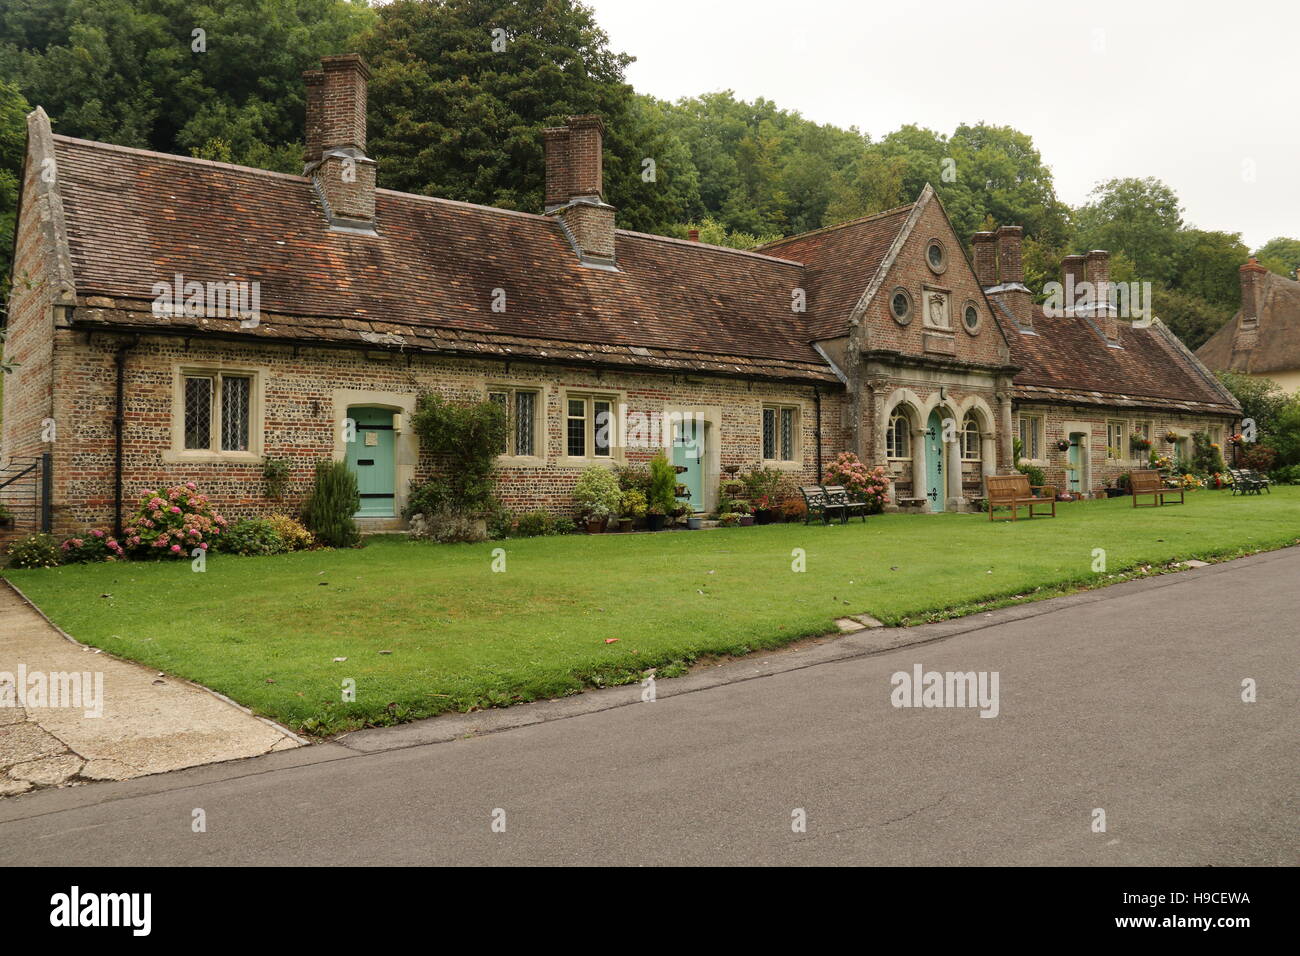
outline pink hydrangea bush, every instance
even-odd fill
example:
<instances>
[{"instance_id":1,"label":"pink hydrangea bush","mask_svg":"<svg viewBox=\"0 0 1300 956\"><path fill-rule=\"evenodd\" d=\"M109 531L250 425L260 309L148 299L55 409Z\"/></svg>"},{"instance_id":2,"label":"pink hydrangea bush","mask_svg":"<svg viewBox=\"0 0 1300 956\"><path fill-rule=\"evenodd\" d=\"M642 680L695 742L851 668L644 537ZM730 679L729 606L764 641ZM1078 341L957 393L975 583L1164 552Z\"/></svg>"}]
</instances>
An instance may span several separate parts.
<instances>
[{"instance_id":1,"label":"pink hydrangea bush","mask_svg":"<svg viewBox=\"0 0 1300 956\"><path fill-rule=\"evenodd\" d=\"M64 540L60 546L62 563L84 563L122 560L126 558L126 551L122 544L108 531L101 529L93 529L81 535Z\"/></svg>"},{"instance_id":2,"label":"pink hydrangea bush","mask_svg":"<svg viewBox=\"0 0 1300 956\"><path fill-rule=\"evenodd\" d=\"M227 520L213 509L206 495L198 493L196 483L188 482L171 488L145 491L139 501L139 507L124 529L123 545L128 549L143 556L188 558L195 548L207 551L228 525Z\"/></svg>"},{"instance_id":3,"label":"pink hydrangea bush","mask_svg":"<svg viewBox=\"0 0 1300 956\"><path fill-rule=\"evenodd\" d=\"M890 499L888 491L891 480L883 466L869 468L853 452L842 452L827 467L824 481L825 485L842 485L854 496L865 501L871 506L869 510L873 513L879 512Z\"/></svg>"}]
</instances>

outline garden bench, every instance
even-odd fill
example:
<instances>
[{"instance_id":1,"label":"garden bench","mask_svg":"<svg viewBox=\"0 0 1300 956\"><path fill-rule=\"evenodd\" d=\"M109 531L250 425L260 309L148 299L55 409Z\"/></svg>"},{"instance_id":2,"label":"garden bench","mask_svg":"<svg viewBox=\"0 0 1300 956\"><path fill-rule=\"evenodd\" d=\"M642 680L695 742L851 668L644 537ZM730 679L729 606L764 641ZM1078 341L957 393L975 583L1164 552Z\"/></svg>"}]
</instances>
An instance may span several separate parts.
<instances>
[{"instance_id":1,"label":"garden bench","mask_svg":"<svg viewBox=\"0 0 1300 956\"><path fill-rule=\"evenodd\" d=\"M864 523L868 512L869 506L866 501L853 499L845 486L822 486L831 504L842 509L843 520L847 522L848 518L858 513L862 518Z\"/></svg>"},{"instance_id":2,"label":"garden bench","mask_svg":"<svg viewBox=\"0 0 1300 956\"><path fill-rule=\"evenodd\" d=\"M1171 503L1185 503L1185 491L1181 488L1171 489L1165 487L1163 476L1156 470L1136 470L1131 473L1130 486L1134 507L1153 507L1166 504L1166 496L1178 495L1178 500ZM1139 502L1139 496L1152 496L1153 501L1148 504Z\"/></svg>"},{"instance_id":3,"label":"garden bench","mask_svg":"<svg viewBox=\"0 0 1300 956\"><path fill-rule=\"evenodd\" d=\"M1029 518L1050 516L1055 517L1055 501L1056 487L1048 485L1031 486L1027 475L1019 473L1013 475L989 476L985 477L987 506L990 520L1017 520L1019 507L1028 506ZM1010 507L1011 516L994 517L994 508ZM1034 512L1034 504L1050 504L1051 508L1050 512ZM1048 489L1052 494L1044 494Z\"/></svg>"},{"instance_id":4,"label":"garden bench","mask_svg":"<svg viewBox=\"0 0 1300 956\"><path fill-rule=\"evenodd\" d=\"M1244 471L1256 484L1259 489L1271 494L1271 481L1265 474L1253 469L1244 469Z\"/></svg>"},{"instance_id":5,"label":"garden bench","mask_svg":"<svg viewBox=\"0 0 1300 956\"><path fill-rule=\"evenodd\" d=\"M841 515L842 521L847 521L847 510L843 504L833 501L822 486L801 486L799 489L806 505L805 524L809 523L810 518L815 515L819 515L824 523L828 523L830 514L833 511Z\"/></svg>"},{"instance_id":6,"label":"garden bench","mask_svg":"<svg viewBox=\"0 0 1300 956\"><path fill-rule=\"evenodd\" d=\"M1252 471L1245 469L1227 469L1232 478L1232 495L1254 493L1258 494L1262 492L1262 488L1256 480Z\"/></svg>"}]
</instances>

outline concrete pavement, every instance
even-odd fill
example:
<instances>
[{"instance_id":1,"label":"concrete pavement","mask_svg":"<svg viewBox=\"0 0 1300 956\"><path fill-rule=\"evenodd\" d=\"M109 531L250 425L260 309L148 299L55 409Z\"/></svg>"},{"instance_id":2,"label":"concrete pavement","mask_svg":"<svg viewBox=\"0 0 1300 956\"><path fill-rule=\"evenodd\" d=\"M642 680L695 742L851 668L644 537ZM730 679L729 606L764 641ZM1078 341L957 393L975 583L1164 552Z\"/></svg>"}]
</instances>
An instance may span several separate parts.
<instances>
[{"instance_id":1,"label":"concrete pavement","mask_svg":"<svg viewBox=\"0 0 1300 956\"><path fill-rule=\"evenodd\" d=\"M0 692L0 797L16 795L40 786L64 786L99 780L123 780L207 763L231 760L299 746L298 738L205 689L72 641L60 632L7 585L0 582L0 676L6 685Z\"/></svg>"},{"instance_id":2,"label":"concrete pavement","mask_svg":"<svg viewBox=\"0 0 1300 956\"><path fill-rule=\"evenodd\" d=\"M350 735L339 742L140 780L30 794L0 802L0 864L827 864L1295 864L1300 858L1297 824L1297 595L1300 549L1287 550L908 631L872 630L782 654L759 655L659 685L652 704L635 685L557 702ZM891 705L892 674L922 670L998 673L998 717L984 718L973 708L899 708ZM1241 699L1247 678L1256 686L1256 702ZM196 809L206 826L195 833Z\"/></svg>"}]
</instances>

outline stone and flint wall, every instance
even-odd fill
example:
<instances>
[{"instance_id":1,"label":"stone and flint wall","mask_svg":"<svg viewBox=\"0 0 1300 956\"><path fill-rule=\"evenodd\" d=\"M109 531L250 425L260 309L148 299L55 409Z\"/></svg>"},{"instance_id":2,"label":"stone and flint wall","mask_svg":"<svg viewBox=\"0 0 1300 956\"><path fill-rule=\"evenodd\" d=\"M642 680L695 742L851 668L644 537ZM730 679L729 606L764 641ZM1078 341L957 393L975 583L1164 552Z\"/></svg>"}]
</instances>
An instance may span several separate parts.
<instances>
[{"instance_id":1,"label":"stone and flint wall","mask_svg":"<svg viewBox=\"0 0 1300 956\"><path fill-rule=\"evenodd\" d=\"M420 391L434 392L452 400L485 400L488 385L539 389L545 414L544 450L531 460L503 460L498 470L498 491L507 509L517 512L541 507L558 515L573 515L572 486L591 461L565 458L565 397L570 393L612 397L633 413L699 412L708 424L711 453L706 457L705 504L711 503L722 465L758 465L762 452L762 406L768 402L799 407L800 463L783 467L802 485L816 481L816 412L812 385L771 383L688 374L625 372L477 359L192 339L147 335L129 350L126 366L125 512L129 515L143 490L193 480L228 518L297 512L309 491L316 460L341 458L339 438L346 406L372 404L410 409ZM111 524L114 457L115 353L128 338L115 334L61 328L56 334L54 356L59 439L54 445L55 531L64 532ZM176 412L178 369L198 367L257 374L262 426L261 454L245 460L177 460ZM846 446L842 390L822 384L822 450L826 462ZM413 441L405 472L399 436L398 505L407 492L403 478L423 480L434 466ZM292 471L281 499L267 498L261 458L288 459ZM658 448L625 448L612 462L648 462Z\"/></svg>"},{"instance_id":2,"label":"stone and flint wall","mask_svg":"<svg viewBox=\"0 0 1300 956\"><path fill-rule=\"evenodd\" d=\"M1067 474L1068 452L1059 450L1056 443L1060 440L1068 440L1070 433L1086 433L1089 467L1085 485L1080 490L1086 494L1101 496L1105 487L1114 487L1119 475L1137 469L1147 469L1151 450L1160 455L1174 455L1165 437L1171 430L1186 440L1187 455L1191 453L1193 432L1209 432L1221 446L1225 463L1231 466L1231 450L1225 442L1237 420L1234 416L1136 409L1106 409L1095 407L1036 404L1017 402L1015 406L1015 434L1019 434L1020 416L1038 416L1043 422L1040 456L1031 462L1044 470L1047 482L1063 493L1070 488ZM1128 440L1138 422L1150 424L1151 449L1144 452L1131 452ZM1125 427L1118 458L1109 458L1107 424L1111 421L1124 421Z\"/></svg>"}]
</instances>

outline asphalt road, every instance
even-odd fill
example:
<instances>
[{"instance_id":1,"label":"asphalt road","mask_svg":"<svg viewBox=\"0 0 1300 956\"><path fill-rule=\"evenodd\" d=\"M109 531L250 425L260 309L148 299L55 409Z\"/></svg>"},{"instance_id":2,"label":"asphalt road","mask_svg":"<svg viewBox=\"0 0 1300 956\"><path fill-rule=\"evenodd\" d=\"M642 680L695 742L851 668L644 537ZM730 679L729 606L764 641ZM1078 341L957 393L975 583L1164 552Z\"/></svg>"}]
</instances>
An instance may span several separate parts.
<instances>
[{"instance_id":1,"label":"asphalt road","mask_svg":"<svg viewBox=\"0 0 1300 956\"><path fill-rule=\"evenodd\" d=\"M480 730L532 719L532 724L439 743L460 725L441 721L368 732L331 744L120 783L48 791L0 801L0 862L4 865L194 864L1289 864L1298 862L1297 666L1300 547L929 628L873 633L714 668L699 677L660 682L658 700L643 704L639 686L478 716ZM971 708L897 708L891 705L891 674L924 670L998 672L999 714L987 719ZM1257 703L1241 700L1246 677L1257 682ZM1106 832L1092 832L1096 809L1105 810ZM194 810L204 811L207 832L193 832ZM806 832L794 832L792 813L806 812ZM927 641L891 650L872 650L900 640Z\"/></svg>"}]
</instances>

